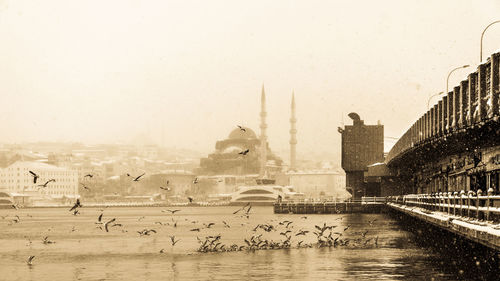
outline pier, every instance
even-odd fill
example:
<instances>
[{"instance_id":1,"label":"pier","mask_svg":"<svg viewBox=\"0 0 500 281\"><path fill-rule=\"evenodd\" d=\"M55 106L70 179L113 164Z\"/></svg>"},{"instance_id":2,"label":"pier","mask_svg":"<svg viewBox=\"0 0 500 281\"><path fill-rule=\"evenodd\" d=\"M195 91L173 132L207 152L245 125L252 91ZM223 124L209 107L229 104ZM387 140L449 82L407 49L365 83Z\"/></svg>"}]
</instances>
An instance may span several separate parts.
<instances>
[{"instance_id":1,"label":"pier","mask_svg":"<svg viewBox=\"0 0 500 281\"><path fill-rule=\"evenodd\" d=\"M386 197L362 197L361 200L354 200L342 202L330 201L319 202L317 201L290 201L276 202L273 206L275 214L333 214L356 213L380 213L386 202Z\"/></svg>"}]
</instances>

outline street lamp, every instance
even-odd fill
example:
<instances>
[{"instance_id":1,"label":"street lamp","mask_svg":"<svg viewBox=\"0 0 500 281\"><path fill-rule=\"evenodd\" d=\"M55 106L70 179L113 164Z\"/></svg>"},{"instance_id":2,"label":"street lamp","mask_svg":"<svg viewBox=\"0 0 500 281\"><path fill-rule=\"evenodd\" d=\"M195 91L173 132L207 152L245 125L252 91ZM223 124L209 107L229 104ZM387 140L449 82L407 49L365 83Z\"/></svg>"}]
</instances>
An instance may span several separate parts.
<instances>
[{"instance_id":1,"label":"street lamp","mask_svg":"<svg viewBox=\"0 0 500 281\"><path fill-rule=\"evenodd\" d=\"M429 97L427 105L428 111L429 109L429 104L431 99L436 96L443 94L443 92L439 92L439 93L433 95Z\"/></svg>"},{"instance_id":2,"label":"street lamp","mask_svg":"<svg viewBox=\"0 0 500 281\"><path fill-rule=\"evenodd\" d=\"M482 54L483 38L485 33L488 28L493 25L497 23L500 23L500 20L496 20L498 21L495 21L491 23L487 26L484 29L481 35L480 44L480 64L482 61Z\"/></svg>"},{"instance_id":3,"label":"street lamp","mask_svg":"<svg viewBox=\"0 0 500 281\"><path fill-rule=\"evenodd\" d=\"M468 65L465 65L458 67L450 71L447 77L446 86L446 93L448 93L449 79L451 74L455 71L459 69L466 68L470 66Z\"/></svg>"}]
</instances>

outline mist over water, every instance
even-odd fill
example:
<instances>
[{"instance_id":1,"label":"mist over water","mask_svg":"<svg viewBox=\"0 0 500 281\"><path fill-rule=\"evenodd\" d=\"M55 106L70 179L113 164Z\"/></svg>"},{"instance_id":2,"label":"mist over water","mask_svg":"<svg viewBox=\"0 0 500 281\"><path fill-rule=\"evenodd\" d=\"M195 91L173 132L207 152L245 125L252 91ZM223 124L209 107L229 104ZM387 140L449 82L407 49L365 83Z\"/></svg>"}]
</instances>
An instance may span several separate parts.
<instances>
[{"instance_id":1,"label":"mist over water","mask_svg":"<svg viewBox=\"0 0 500 281\"><path fill-rule=\"evenodd\" d=\"M0 210L0 228L0 267L3 275L1 280L228 280L432 280L442 280L471 279L475 276L462 276L448 258L417 244L413 234L402 229L394 219L385 214L308 215L274 215L271 207L253 207L248 219L237 214L231 214L239 207L180 207L174 215L161 211L167 208L104 208L103 222L113 218L124 227L112 227L108 233L96 227L95 223L101 212L100 208L84 208L79 216L74 216L64 208ZM262 233L262 238L277 241L283 240L279 233L286 228L277 223L285 220L293 221L290 227L294 234L302 229L312 231L305 236L292 236L292 248L286 249L207 253L199 253L197 236L203 240L207 236L220 234L222 244L245 245L244 239ZM334 231L342 232L344 239L356 240L367 230L366 237L373 239L365 245L359 244L325 248L296 248L297 242L312 243L317 241L312 232L315 226L324 224L335 225ZM259 229L253 232L255 225L270 222L278 227L277 231L266 232ZM158 232L147 236L141 236L136 232L145 229L154 229ZM35 256L32 267L27 265L26 259L31 255ZM55 244L43 244L42 239L47 236ZM169 236L174 236L179 242L173 247ZM16 214L20 217L20 223L11 222ZM216 223L210 228L203 228L210 222ZM372 240L379 236L377 246ZM200 228L200 232L190 230L195 228ZM230 227L225 227L222 221L226 222ZM177 221L177 227L172 226Z\"/></svg>"}]
</instances>

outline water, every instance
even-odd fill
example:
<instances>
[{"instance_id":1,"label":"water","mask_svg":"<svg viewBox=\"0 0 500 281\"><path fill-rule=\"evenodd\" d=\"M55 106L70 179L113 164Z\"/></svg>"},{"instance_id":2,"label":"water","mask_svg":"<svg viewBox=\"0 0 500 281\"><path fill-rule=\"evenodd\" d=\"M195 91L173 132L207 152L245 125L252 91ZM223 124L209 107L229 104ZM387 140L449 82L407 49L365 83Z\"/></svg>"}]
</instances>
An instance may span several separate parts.
<instances>
[{"instance_id":1,"label":"water","mask_svg":"<svg viewBox=\"0 0 500 281\"><path fill-rule=\"evenodd\" d=\"M443 280L470 279L466 269L463 273L445 257L430 249L417 246L414 235L401 229L395 220L384 214L306 215L274 215L271 207L253 207L248 218L232 214L238 207L179 207L180 211L173 215L161 211L169 208L104 208L103 222L115 217L124 227L112 227L108 233L96 227L97 218L101 212L100 208L84 208L80 209L82 215L74 216L64 208L0 210L0 280L217 280ZM221 234L221 243L245 245L244 239L263 232L263 238L276 241L284 238L278 233L286 228L280 225L277 232L251 231L259 223L276 223L285 220L291 220L294 234L300 229L310 230L303 243L315 242L314 225L337 225L334 231L343 232L343 238L362 240L361 233L367 230L366 239L372 238L369 242L339 247L317 248L295 248L297 243L304 236L292 237L292 249L207 253L196 252L199 245L196 237ZM137 231L153 228L158 232L147 236L140 236ZM210 222L216 223L210 228L195 232L190 229L201 228ZM26 261L29 255L36 256L31 267L27 265ZM43 244L41 239L47 237L56 244ZM181 240L173 247L169 235ZM20 217L20 223L11 222L16 214ZM231 227L225 227L222 221L226 221ZM374 237L378 237L378 244L374 243ZM342 231L349 225L348 231ZM177 221L177 227L172 226Z\"/></svg>"}]
</instances>

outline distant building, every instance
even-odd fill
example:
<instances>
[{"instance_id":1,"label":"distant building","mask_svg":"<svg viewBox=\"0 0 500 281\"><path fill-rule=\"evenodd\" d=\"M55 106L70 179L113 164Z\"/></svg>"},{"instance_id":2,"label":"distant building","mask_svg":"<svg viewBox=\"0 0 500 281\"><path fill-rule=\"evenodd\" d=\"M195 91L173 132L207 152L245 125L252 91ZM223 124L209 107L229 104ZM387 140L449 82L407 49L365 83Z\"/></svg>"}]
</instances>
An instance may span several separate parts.
<instances>
[{"instance_id":1,"label":"distant building","mask_svg":"<svg viewBox=\"0 0 500 281\"><path fill-rule=\"evenodd\" d=\"M195 175L191 172L182 170L172 170L168 171L163 171L160 173L150 175L149 179L151 185L155 186L160 194L162 194L163 199L174 196L185 197L189 192L192 188L193 184L193 180L195 179ZM159 188L160 186L165 187L170 187L171 191L167 191ZM168 180L168 186L166 185Z\"/></svg>"},{"instance_id":2,"label":"distant building","mask_svg":"<svg viewBox=\"0 0 500 281\"><path fill-rule=\"evenodd\" d=\"M306 198L323 198L327 197L340 198L340 197L344 198L346 194L346 177L344 172L329 170L317 171L289 171L284 176L284 182L282 178L278 183L282 185L287 185L292 186L296 192L303 193Z\"/></svg>"},{"instance_id":3,"label":"distant building","mask_svg":"<svg viewBox=\"0 0 500 281\"><path fill-rule=\"evenodd\" d=\"M367 193L364 186L364 172L368 170L368 165L384 161L384 130L383 125L365 125L363 119L362 121L357 113L351 113L348 115L353 121L353 125L348 125L343 128L337 129L342 136L342 167L346 173L346 183L348 188L350 188L354 198L359 198ZM368 193L377 193L369 191Z\"/></svg>"},{"instance_id":4,"label":"distant building","mask_svg":"<svg viewBox=\"0 0 500 281\"><path fill-rule=\"evenodd\" d=\"M282 170L282 160L271 151L267 141L266 128L267 130L266 118L267 114L265 104L265 92L263 86L261 96L261 113L260 111L261 122L260 127L262 135L258 138L254 131L247 127L236 128L231 131L227 139L216 142L216 151L205 158L200 159L200 166L199 175L238 175L259 174L260 177L274 177L274 175ZM245 155L239 154L247 150Z\"/></svg>"},{"instance_id":5,"label":"distant building","mask_svg":"<svg viewBox=\"0 0 500 281\"><path fill-rule=\"evenodd\" d=\"M78 197L78 171L38 162L26 161L18 161L0 170L0 191L8 193L15 197L27 195L35 196L39 195L54 199L63 198L74 198ZM37 184L33 183L33 178L29 172L32 171L40 176L37 180ZM46 187L39 186L51 179L56 180L47 184Z\"/></svg>"}]
</instances>

